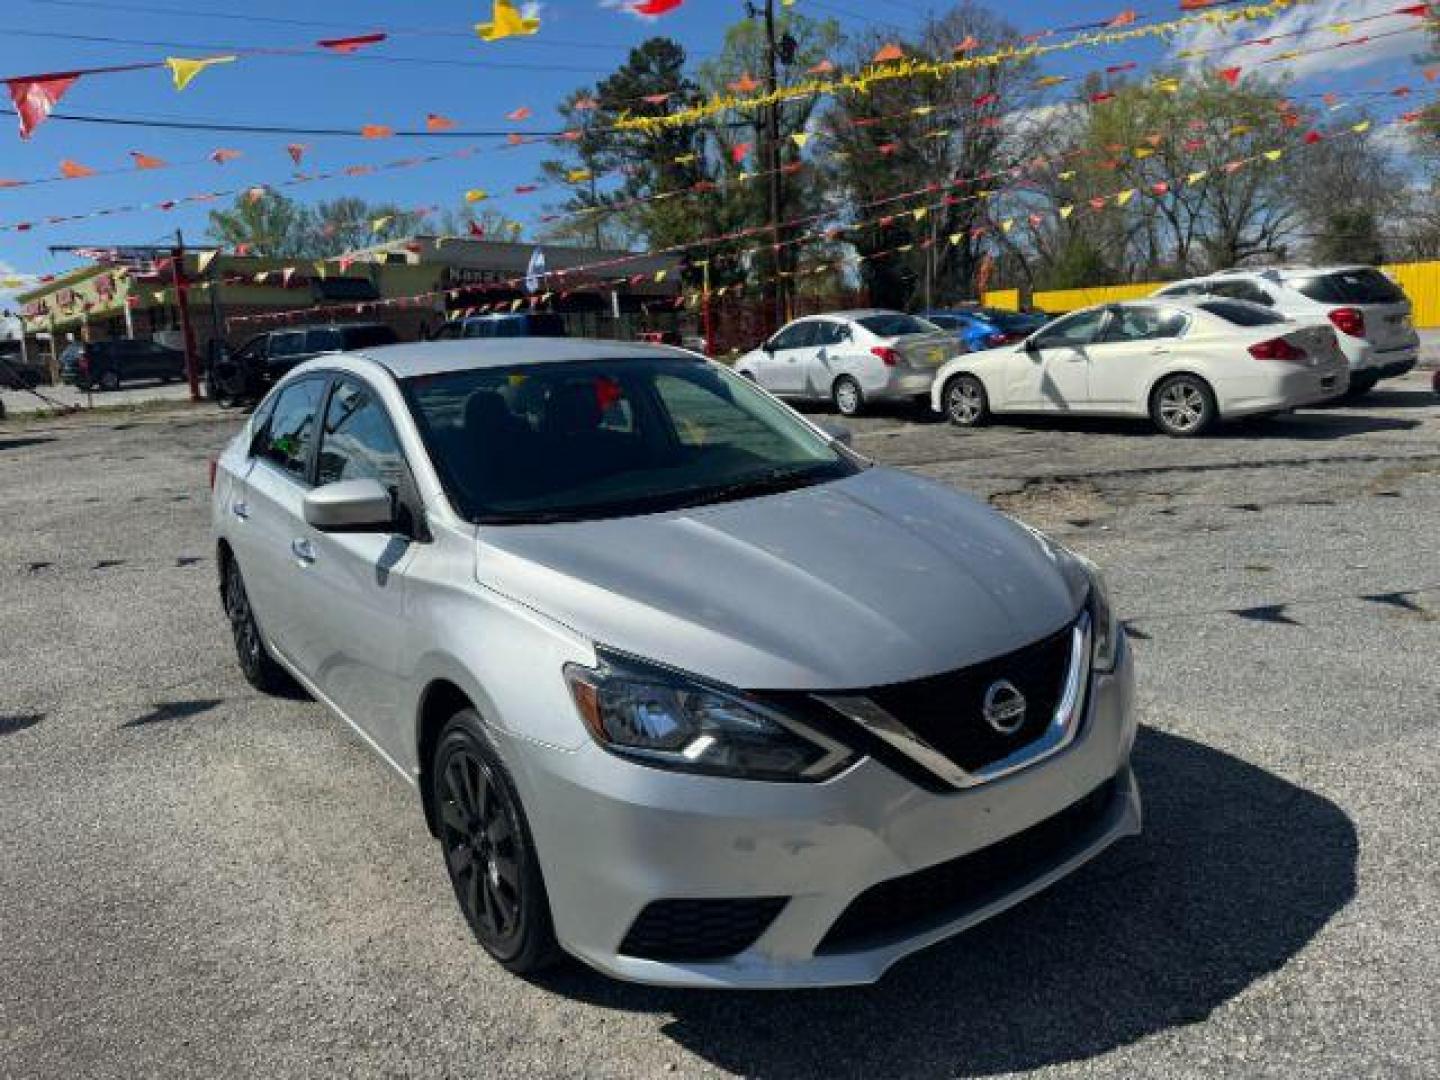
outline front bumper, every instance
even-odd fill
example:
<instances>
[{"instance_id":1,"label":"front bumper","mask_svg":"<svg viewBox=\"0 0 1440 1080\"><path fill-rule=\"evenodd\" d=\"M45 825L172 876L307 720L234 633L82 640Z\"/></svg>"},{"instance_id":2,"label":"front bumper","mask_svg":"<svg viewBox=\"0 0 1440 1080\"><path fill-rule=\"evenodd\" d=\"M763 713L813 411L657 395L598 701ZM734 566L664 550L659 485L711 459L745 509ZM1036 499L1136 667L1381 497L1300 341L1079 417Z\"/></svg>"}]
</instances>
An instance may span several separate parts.
<instances>
[{"instance_id":1,"label":"front bumper","mask_svg":"<svg viewBox=\"0 0 1440 1080\"><path fill-rule=\"evenodd\" d=\"M767 784L676 774L628 763L591 745L569 753L513 740L506 749L531 821L559 941L568 951L604 973L623 979L662 985L763 988L828 986L872 983L901 958L978 923L1054 883L1120 838L1140 831L1141 801L1128 761L1135 731L1131 661L1127 644L1114 673L1093 677L1082 733L1064 751L1012 775L964 791L928 792L870 757L823 785ZM906 925L837 946L824 940L855 900L876 886L989 849L1049 821L1112 781L1105 804L1072 831L1066 829L1034 862L1023 862L965 901ZM772 898L785 901L749 946L723 959L681 960L627 956L621 946L643 911L655 900Z\"/></svg>"}]
</instances>

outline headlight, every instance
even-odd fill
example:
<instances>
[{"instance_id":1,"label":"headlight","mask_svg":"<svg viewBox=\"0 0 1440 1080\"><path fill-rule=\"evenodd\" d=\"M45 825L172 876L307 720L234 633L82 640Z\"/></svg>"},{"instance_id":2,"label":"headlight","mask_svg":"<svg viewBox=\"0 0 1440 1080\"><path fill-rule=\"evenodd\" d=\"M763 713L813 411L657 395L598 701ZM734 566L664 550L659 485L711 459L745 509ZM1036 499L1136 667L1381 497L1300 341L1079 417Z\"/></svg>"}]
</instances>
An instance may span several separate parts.
<instances>
[{"instance_id":1,"label":"headlight","mask_svg":"<svg viewBox=\"0 0 1440 1080\"><path fill-rule=\"evenodd\" d=\"M599 670L568 663L563 670L581 717L594 739L605 749L617 755L659 768L752 780L818 782L838 774L855 760L855 753L802 722L744 698L743 694L628 659L604 656Z\"/></svg>"},{"instance_id":2,"label":"headlight","mask_svg":"<svg viewBox=\"0 0 1440 1080\"><path fill-rule=\"evenodd\" d=\"M1123 630L1113 611L1102 572L1092 561L1075 553L1037 529L1012 518L1034 537L1049 557L1053 560L1064 577L1076 602L1083 602L1091 614L1093 641L1092 664L1100 672L1113 672L1117 662Z\"/></svg>"},{"instance_id":3,"label":"headlight","mask_svg":"<svg viewBox=\"0 0 1440 1080\"><path fill-rule=\"evenodd\" d=\"M1122 630L1112 608L1103 575L1097 566L1080 556L1073 556L1082 564L1089 578L1089 593L1088 606L1092 617L1093 649L1093 667L1102 672L1113 672L1118 659Z\"/></svg>"}]
</instances>

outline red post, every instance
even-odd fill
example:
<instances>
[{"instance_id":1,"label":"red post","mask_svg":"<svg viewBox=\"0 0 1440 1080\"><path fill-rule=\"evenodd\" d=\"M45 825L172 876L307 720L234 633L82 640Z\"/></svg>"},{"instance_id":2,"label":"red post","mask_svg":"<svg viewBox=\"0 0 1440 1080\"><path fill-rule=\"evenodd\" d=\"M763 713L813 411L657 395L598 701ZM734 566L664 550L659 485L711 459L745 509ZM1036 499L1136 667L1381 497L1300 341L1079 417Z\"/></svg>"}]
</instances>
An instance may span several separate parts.
<instances>
[{"instance_id":1,"label":"red post","mask_svg":"<svg viewBox=\"0 0 1440 1080\"><path fill-rule=\"evenodd\" d=\"M176 300L179 311L183 336L187 378L192 402L200 401L198 362L198 351L188 303L189 284L184 267L184 246L182 233L177 230L175 247L172 252L171 266L173 284L176 290Z\"/></svg>"}]
</instances>

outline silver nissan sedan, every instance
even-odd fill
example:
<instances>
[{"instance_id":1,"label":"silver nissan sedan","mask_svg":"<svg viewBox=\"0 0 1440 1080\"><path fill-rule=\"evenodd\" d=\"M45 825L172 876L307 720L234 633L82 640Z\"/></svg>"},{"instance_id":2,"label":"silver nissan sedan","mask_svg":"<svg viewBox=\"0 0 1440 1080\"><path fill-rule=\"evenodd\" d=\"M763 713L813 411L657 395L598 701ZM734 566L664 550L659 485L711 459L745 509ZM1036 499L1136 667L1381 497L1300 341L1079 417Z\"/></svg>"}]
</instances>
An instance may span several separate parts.
<instances>
[{"instance_id":1,"label":"silver nissan sedan","mask_svg":"<svg viewBox=\"0 0 1440 1080\"><path fill-rule=\"evenodd\" d=\"M213 521L224 603L245 677L263 691L295 681L333 710L415 787L464 914L484 950L513 972L531 973L566 953L620 979L685 986L800 987L873 982L902 956L950 936L1047 887L1140 826L1140 800L1129 762L1134 733L1130 652L1093 565L950 487L871 463L743 378L682 349L578 340L523 339L400 346L322 358L296 369L275 387L214 465Z\"/></svg>"}]
</instances>

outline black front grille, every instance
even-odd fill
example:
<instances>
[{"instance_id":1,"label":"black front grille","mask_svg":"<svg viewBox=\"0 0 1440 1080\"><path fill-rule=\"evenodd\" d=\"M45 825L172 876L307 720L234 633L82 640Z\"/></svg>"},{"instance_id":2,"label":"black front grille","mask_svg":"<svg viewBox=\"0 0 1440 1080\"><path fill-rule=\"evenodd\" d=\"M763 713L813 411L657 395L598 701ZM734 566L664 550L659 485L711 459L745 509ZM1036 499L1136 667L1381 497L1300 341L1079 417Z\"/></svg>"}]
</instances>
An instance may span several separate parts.
<instances>
[{"instance_id":1,"label":"black front grille","mask_svg":"<svg viewBox=\"0 0 1440 1080\"><path fill-rule=\"evenodd\" d=\"M822 940L818 954L850 951L881 944L949 922L998 898L1062 862L1070 852L1081 847L1108 812L1116 795L1116 783L1113 779L1059 813L1026 830L973 853L870 887L850 904Z\"/></svg>"},{"instance_id":2,"label":"black front grille","mask_svg":"<svg viewBox=\"0 0 1440 1080\"><path fill-rule=\"evenodd\" d=\"M1013 653L966 668L904 683L857 692L877 704L935 749L967 772L974 772L1003 759L1043 735L1053 719L1067 677L1073 629L1068 626L1062 631ZM1026 708L1023 724L1011 735L998 731L984 717L984 699L989 688L1000 680L1007 680L1025 696Z\"/></svg>"},{"instance_id":3,"label":"black front grille","mask_svg":"<svg viewBox=\"0 0 1440 1080\"><path fill-rule=\"evenodd\" d=\"M639 914L620 947L621 954L642 959L673 961L699 961L723 959L736 955L752 945L771 924L789 900L780 898L667 899L652 902Z\"/></svg>"}]
</instances>

